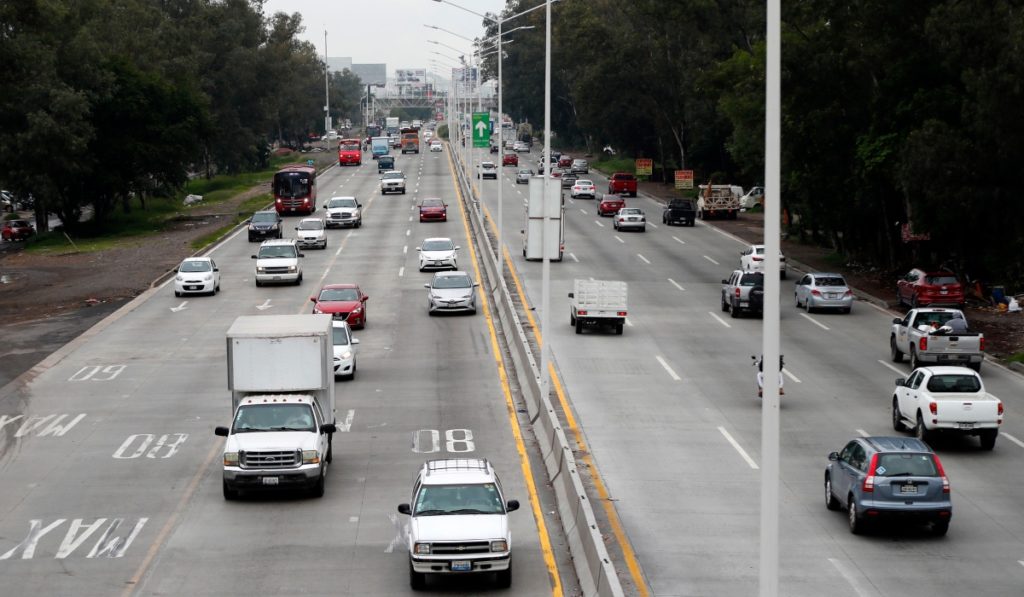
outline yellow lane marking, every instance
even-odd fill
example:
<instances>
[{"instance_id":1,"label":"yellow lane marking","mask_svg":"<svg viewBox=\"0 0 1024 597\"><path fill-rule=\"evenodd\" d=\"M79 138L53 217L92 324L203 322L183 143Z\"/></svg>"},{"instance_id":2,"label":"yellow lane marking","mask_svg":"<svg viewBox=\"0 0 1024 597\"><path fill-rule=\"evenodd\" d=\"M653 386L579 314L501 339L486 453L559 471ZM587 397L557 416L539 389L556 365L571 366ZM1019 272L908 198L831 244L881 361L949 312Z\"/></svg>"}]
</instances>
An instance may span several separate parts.
<instances>
[{"instance_id":1,"label":"yellow lane marking","mask_svg":"<svg viewBox=\"0 0 1024 597\"><path fill-rule=\"evenodd\" d=\"M548 569L553 597L562 597L563 593L559 572L554 557L547 529L533 477L532 469L519 426L513 399L487 298L487 290L481 289L480 295L484 314L490 334L491 344L505 400L510 426L515 442L522 470L530 496L530 501L535 521L538 527L543 558ZM448 158L451 175L459 198L457 202L465 231L476 278L481 279L479 262L472 242L472 238L460 188L454 170L454 165L449 154Z\"/></svg>"},{"instance_id":2,"label":"yellow lane marking","mask_svg":"<svg viewBox=\"0 0 1024 597\"><path fill-rule=\"evenodd\" d=\"M592 473L591 477L614 534L623 552L623 556L639 595L645 597L650 594L635 553L630 543L597 467L592 458L577 422L569 405L559 377L550 361L548 365L550 377L563 412L579 449L583 454L580 459L584 462ZM537 339L538 345L543 344L540 330L530 309L521 283L514 267L511 256L505 247L502 247L508 270L512 277L515 288L522 304L530 326ZM496 230L494 220L484 205L485 214L492 230Z\"/></svg>"}]
</instances>

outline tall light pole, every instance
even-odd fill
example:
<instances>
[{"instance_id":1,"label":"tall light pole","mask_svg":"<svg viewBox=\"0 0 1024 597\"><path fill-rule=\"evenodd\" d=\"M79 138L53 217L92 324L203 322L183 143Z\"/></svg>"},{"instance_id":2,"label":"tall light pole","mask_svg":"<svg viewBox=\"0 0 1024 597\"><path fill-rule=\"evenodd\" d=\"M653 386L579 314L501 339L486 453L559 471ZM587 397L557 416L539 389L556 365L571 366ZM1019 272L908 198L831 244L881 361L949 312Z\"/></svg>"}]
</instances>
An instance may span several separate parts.
<instances>
[{"instance_id":1,"label":"tall light pole","mask_svg":"<svg viewBox=\"0 0 1024 597\"><path fill-rule=\"evenodd\" d=\"M329 109L329 78L330 68L328 62L327 37L327 29L324 30L325 48L325 109L325 136L327 140L328 149L330 149L330 141L331 119Z\"/></svg>"}]
</instances>

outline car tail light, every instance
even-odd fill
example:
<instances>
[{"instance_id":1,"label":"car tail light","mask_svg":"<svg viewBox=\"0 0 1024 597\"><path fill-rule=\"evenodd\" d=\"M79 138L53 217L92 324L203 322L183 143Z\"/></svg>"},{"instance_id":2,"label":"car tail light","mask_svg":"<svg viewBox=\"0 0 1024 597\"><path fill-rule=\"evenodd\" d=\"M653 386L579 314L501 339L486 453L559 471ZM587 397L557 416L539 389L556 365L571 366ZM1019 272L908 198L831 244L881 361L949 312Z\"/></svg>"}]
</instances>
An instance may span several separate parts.
<instances>
[{"instance_id":1,"label":"car tail light","mask_svg":"<svg viewBox=\"0 0 1024 597\"><path fill-rule=\"evenodd\" d=\"M929 405L929 409L932 415L937 415L937 403L932 401Z\"/></svg>"},{"instance_id":2,"label":"car tail light","mask_svg":"<svg viewBox=\"0 0 1024 597\"><path fill-rule=\"evenodd\" d=\"M753 261L754 261L758 262L763 261L763 258L761 257L753 257Z\"/></svg>"},{"instance_id":3,"label":"car tail light","mask_svg":"<svg viewBox=\"0 0 1024 597\"><path fill-rule=\"evenodd\" d=\"M984 336L980 336L982 337L979 337L979 349L982 351L986 350L985 349L985 340Z\"/></svg>"},{"instance_id":4,"label":"car tail light","mask_svg":"<svg viewBox=\"0 0 1024 597\"><path fill-rule=\"evenodd\" d=\"M868 493L873 492L874 486L874 482L878 459L878 453L872 455L867 473L861 485L862 492Z\"/></svg>"},{"instance_id":5,"label":"car tail light","mask_svg":"<svg viewBox=\"0 0 1024 597\"><path fill-rule=\"evenodd\" d=\"M625 317L627 316L627 312L625 311L621 311L617 312L617 315L621 317Z\"/></svg>"},{"instance_id":6,"label":"car tail light","mask_svg":"<svg viewBox=\"0 0 1024 597\"><path fill-rule=\"evenodd\" d=\"M577 313L577 315L586 315L589 313L585 310L578 310Z\"/></svg>"},{"instance_id":7,"label":"car tail light","mask_svg":"<svg viewBox=\"0 0 1024 597\"><path fill-rule=\"evenodd\" d=\"M812 295L820 297L822 296L822 294L819 290L815 289L814 288L811 292Z\"/></svg>"},{"instance_id":8,"label":"car tail light","mask_svg":"<svg viewBox=\"0 0 1024 597\"><path fill-rule=\"evenodd\" d=\"M737 287L734 291L735 296L738 298L740 297L741 293L740 289L738 288Z\"/></svg>"},{"instance_id":9,"label":"car tail light","mask_svg":"<svg viewBox=\"0 0 1024 597\"><path fill-rule=\"evenodd\" d=\"M926 351L928 345L927 341L927 337L921 337L919 340L919 350L924 351Z\"/></svg>"},{"instance_id":10,"label":"car tail light","mask_svg":"<svg viewBox=\"0 0 1024 597\"><path fill-rule=\"evenodd\" d=\"M1004 413L1004 406L1002 402L998 402L997 409L998 415L1002 416Z\"/></svg>"},{"instance_id":11,"label":"car tail light","mask_svg":"<svg viewBox=\"0 0 1024 597\"><path fill-rule=\"evenodd\" d=\"M844 296L852 296L852 291L848 289L848 290L845 291Z\"/></svg>"},{"instance_id":12,"label":"car tail light","mask_svg":"<svg viewBox=\"0 0 1024 597\"><path fill-rule=\"evenodd\" d=\"M933 454L932 457L938 473L942 480L942 492L946 494L950 493L950 486L948 478L945 473L944 469L938 456Z\"/></svg>"}]
</instances>

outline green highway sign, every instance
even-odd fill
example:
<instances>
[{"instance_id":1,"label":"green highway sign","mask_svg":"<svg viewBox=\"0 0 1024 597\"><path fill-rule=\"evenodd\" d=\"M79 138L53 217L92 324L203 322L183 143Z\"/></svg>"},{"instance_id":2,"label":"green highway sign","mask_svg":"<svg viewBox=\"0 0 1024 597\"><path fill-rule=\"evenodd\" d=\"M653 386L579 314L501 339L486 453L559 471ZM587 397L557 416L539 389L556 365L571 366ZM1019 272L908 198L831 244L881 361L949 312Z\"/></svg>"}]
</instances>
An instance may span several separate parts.
<instances>
[{"instance_id":1,"label":"green highway sign","mask_svg":"<svg viewBox=\"0 0 1024 597\"><path fill-rule=\"evenodd\" d=\"M472 135L474 148L486 148L489 146L490 126L489 119L489 112L474 112L472 115Z\"/></svg>"}]
</instances>

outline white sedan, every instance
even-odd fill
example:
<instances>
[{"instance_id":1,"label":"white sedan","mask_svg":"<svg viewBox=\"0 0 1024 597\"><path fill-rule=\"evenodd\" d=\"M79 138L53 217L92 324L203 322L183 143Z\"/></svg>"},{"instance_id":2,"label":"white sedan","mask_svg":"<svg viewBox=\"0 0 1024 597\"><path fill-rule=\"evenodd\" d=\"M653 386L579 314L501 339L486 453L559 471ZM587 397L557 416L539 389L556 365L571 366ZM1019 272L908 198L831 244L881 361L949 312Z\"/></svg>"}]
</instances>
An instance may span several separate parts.
<instances>
[{"instance_id":1,"label":"white sedan","mask_svg":"<svg viewBox=\"0 0 1024 597\"><path fill-rule=\"evenodd\" d=\"M440 141L434 140L436 141L431 142L430 147L431 152L443 152L443 145Z\"/></svg>"},{"instance_id":2,"label":"white sedan","mask_svg":"<svg viewBox=\"0 0 1024 597\"><path fill-rule=\"evenodd\" d=\"M741 257L740 269L746 272L764 272L765 248L763 244L755 244L750 246L740 253ZM786 261L784 255L780 252L779 256L780 272L782 280L786 278Z\"/></svg>"},{"instance_id":3,"label":"white sedan","mask_svg":"<svg viewBox=\"0 0 1024 597\"><path fill-rule=\"evenodd\" d=\"M333 332L333 360L334 376L349 379L354 379L357 370L356 353L359 340L353 337L347 322L339 320L332 320Z\"/></svg>"},{"instance_id":4,"label":"white sedan","mask_svg":"<svg viewBox=\"0 0 1024 597\"><path fill-rule=\"evenodd\" d=\"M295 228L297 232L297 244L301 247L308 247L326 249L327 244L326 225L323 219L316 217L300 219L299 225Z\"/></svg>"},{"instance_id":5,"label":"white sedan","mask_svg":"<svg viewBox=\"0 0 1024 597\"><path fill-rule=\"evenodd\" d=\"M417 250L419 253L419 270L424 271L428 269L457 269L457 251L461 248L455 245L450 238L443 238L439 237L425 239L422 244Z\"/></svg>"},{"instance_id":6,"label":"white sedan","mask_svg":"<svg viewBox=\"0 0 1024 597\"><path fill-rule=\"evenodd\" d=\"M581 179L576 181L576 183L572 186L570 195L572 199L584 197L594 199L596 196L596 187L592 181L590 180Z\"/></svg>"},{"instance_id":7,"label":"white sedan","mask_svg":"<svg viewBox=\"0 0 1024 597\"><path fill-rule=\"evenodd\" d=\"M211 257L191 257L185 259L176 270L176 274L174 282L174 295L178 297L190 293L215 295L219 291L221 276L218 268Z\"/></svg>"}]
</instances>

